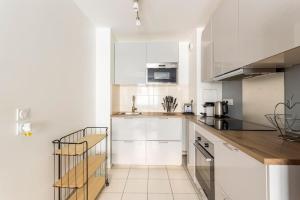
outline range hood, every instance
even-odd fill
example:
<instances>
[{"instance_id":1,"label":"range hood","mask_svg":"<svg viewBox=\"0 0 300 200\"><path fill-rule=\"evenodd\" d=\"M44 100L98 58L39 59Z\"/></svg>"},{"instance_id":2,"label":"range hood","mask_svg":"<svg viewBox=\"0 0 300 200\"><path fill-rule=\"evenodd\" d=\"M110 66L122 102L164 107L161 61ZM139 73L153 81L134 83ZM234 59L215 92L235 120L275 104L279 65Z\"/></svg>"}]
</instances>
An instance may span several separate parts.
<instances>
[{"instance_id":1,"label":"range hood","mask_svg":"<svg viewBox=\"0 0 300 200\"><path fill-rule=\"evenodd\" d=\"M270 57L251 64L247 65L246 66L214 77L214 80L218 81L227 80L237 80L268 74L270 73L283 72L285 67L286 68L291 67L296 65L300 65L300 46L295 48L294 48L276 55Z\"/></svg>"}]
</instances>

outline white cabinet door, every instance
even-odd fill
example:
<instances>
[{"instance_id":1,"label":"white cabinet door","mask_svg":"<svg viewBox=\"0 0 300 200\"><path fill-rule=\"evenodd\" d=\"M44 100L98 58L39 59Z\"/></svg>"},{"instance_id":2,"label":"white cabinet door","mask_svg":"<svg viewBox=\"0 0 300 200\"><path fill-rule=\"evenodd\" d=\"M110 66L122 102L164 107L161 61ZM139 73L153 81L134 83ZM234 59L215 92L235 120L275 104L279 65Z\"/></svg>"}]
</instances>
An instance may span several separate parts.
<instances>
[{"instance_id":1,"label":"white cabinet door","mask_svg":"<svg viewBox=\"0 0 300 200\"><path fill-rule=\"evenodd\" d=\"M181 145L182 145L181 141L147 141L147 146L146 150L147 154L147 164L150 165L181 165L182 163L182 150Z\"/></svg>"},{"instance_id":2,"label":"white cabinet door","mask_svg":"<svg viewBox=\"0 0 300 200\"><path fill-rule=\"evenodd\" d=\"M188 170L191 176L195 179L195 148L193 144L194 144L195 140L195 124L193 122L189 121L188 122L188 145L187 164Z\"/></svg>"},{"instance_id":3,"label":"white cabinet door","mask_svg":"<svg viewBox=\"0 0 300 200\"><path fill-rule=\"evenodd\" d=\"M112 118L112 140L146 140L146 126L147 118L141 118L123 117L125 118L119 117L116 117Z\"/></svg>"},{"instance_id":4,"label":"white cabinet door","mask_svg":"<svg viewBox=\"0 0 300 200\"><path fill-rule=\"evenodd\" d=\"M217 184L215 184L215 200L231 200L222 189L221 186L220 186Z\"/></svg>"},{"instance_id":5,"label":"white cabinet door","mask_svg":"<svg viewBox=\"0 0 300 200\"><path fill-rule=\"evenodd\" d=\"M215 178L216 184L220 185L228 196L233 200L266 200L267 195L266 194L266 167L261 163L242 152L229 144L221 142L215 142L214 145L215 171Z\"/></svg>"},{"instance_id":6,"label":"white cabinet door","mask_svg":"<svg viewBox=\"0 0 300 200\"><path fill-rule=\"evenodd\" d=\"M179 58L179 46L178 42L150 42L152 43L147 43L147 63L153 63L172 62L178 62Z\"/></svg>"},{"instance_id":7,"label":"white cabinet door","mask_svg":"<svg viewBox=\"0 0 300 200\"><path fill-rule=\"evenodd\" d=\"M213 71L213 47L212 28L212 24L210 20L209 23L208 23L203 31L201 41L201 80L204 81L213 81L214 72Z\"/></svg>"},{"instance_id":8,"label":"white cabinet door","mask_svg":"<svg viewBox=\"0 0 300 200\"><path fill-rule=\"evenodd\" d=\"M128 165L133 164L142 165L146 164L146 142L144 141L112 141L112 163L115 164L124 164Z\"/></svg>"},{"instance_id":9,"label":"white cabinet door","mask_svg":"<svg viewBox=\"0 0 300 200\"><path fill-rule=\"evenodd\" d=\"M115 84L145 84L146 82L146 44L144 43L116 43L115 46Z\"/></svg>"},{"instance_id":10,"label":"white cabinet door","mask_svg":"<svg viewBox=\"0 0 300 200\"><path fill-rule=\"evenodd\" d=\"M300 45L300 1L298 0L246 0L239 0L239 51L241 52L240 56L243 66L271 56L289 49Z\"/></svg>"},{"instance_id":11,"label":"white cabinet door","mask_svg":"<svg viewBox=\"0 0 300 200\"><path fill-rule=\"evenodd\" d=\"M214 76L230 71L239 67L237 62L238 54L238 0L226 0L222 1L214 14L212 19L213 41L214 47L213 45L214 57Z\"/></svg>"},{"instance_id":12,"label":"white cabinet door","mask_svg":"<svg viewBox=\"0 0 300 200\"><path fill-rule=\"evenodd\" d=\"M160 117L162 118L148 118L147 121L147 140L180 140L181 142L182 134L182 119L180 118L166 118Z\"/></svg>"}]
</instances>

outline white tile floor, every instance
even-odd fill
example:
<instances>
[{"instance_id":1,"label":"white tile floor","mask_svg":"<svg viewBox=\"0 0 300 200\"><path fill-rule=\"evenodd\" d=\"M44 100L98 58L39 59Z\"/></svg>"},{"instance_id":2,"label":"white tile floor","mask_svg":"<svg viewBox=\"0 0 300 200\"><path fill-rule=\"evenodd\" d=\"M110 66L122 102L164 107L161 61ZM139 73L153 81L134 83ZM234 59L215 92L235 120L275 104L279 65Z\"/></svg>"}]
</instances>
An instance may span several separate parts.
<instances>
[{"instance_id":1,"label":"white tile floor","mask_svg":"<svg viewBox=\"0 0 300 200\"><path fill-rule=\"evenodd\" d=\"M201 200L200 195L196 191L191 183L187 174L183 167L163 166L116 166L109 170L109 175L110 185L104 189L98 200Z\"/></svg>"}]
</instances>

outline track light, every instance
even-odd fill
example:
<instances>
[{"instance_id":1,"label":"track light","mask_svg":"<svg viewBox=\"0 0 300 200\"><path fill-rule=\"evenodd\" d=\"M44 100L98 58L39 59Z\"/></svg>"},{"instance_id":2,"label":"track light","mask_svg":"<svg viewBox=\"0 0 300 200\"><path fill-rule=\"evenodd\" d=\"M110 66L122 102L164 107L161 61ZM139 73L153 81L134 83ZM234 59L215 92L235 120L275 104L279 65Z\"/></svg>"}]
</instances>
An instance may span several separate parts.
<instances>
[{"instance_id":1,"label":"track light","mask_svg":"<svg viewBox=\"0 0 300 200\"><path fill-rule=\"evenodd\" d=\"M141 24L141 22L139 16L137 14L136 21L136 26L140 26Z\"/></svg>"},{"instance_id":2,"label":"track light","mask_svg":"<svg viewBox=\"0 0 300 200\"><path fill-rule=\"evenodd\" d=\"M133 8L136 13L139 9L139 7L138 0L134 0L133 3Z\"/></svg>"}]
</instances>

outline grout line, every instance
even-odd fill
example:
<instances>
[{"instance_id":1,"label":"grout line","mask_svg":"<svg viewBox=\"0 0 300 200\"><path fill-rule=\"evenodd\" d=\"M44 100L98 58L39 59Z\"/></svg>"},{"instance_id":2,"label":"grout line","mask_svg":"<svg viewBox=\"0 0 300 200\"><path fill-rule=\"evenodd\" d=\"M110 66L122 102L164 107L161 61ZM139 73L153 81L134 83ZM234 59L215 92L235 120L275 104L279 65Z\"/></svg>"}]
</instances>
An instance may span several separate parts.
<instances>
[{"instance_id":1,"label":"grout line","mask_svg":"<svg viewBox=\"0 0 300 200\"><path fill-rule=\"evenodd\" d=\"M125 182L125 183L121 197L121 200L123 199L124 194L127 183L127 182L131 168L131 167L130 165L128 171L127 176Z\"/></svg>"},{"instance_id":2,"label":"grout line","mask_svg":"<svg viewBox=\"0 0 300 200\"><path fill-rule=\"evenodd\" d=\"M165 166L166 172L167 170L168 181L170 186L172 198L174 200L174 196L173 189L172 188L170 179L169 174L167 167L168 166Z\"/></svg>"},{"instance_id":3,"label":"grout line","mask_svg":"<svg viewBox=\"0 0 300 200\"><path fill-rule=\"evenodd\" d=\"M147 200L148 200L149 188L149 175L150 171L149 168L149 164L147 168L148 169L147 172L148 172L147 181Z\"/></svg>"}]
</instances>

